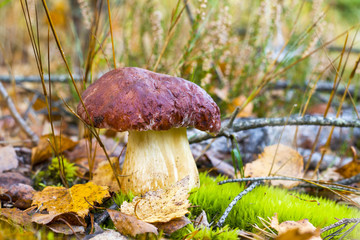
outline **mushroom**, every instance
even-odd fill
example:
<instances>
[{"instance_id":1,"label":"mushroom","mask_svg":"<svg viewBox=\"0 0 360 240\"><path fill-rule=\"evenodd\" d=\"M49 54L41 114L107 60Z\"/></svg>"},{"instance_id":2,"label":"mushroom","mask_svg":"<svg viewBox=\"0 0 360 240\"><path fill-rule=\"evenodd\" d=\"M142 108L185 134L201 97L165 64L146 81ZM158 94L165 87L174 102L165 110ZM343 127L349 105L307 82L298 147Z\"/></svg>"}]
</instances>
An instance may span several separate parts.
<instances>
[{"instance_id":1,"label":"mushroom","mask_svg":"<svg viewBox=\"0 0 360 240\"><path fill-rule=\"evenodd\" d=\"M199 186L199 180L198 171L190 149L187 136L186 127L192 127L212 133L218 133L221 124L219 108L206 91L195 84L183 79L153 72L144 69L132 67L126 67L113 70L105 74L86 89L82 95L83 101L91 120L87 116L82 104L78 104L77 111L80 117L88 124L92 124L98 128L107 128L119 131L128 131L129 133L125 158L120 177L121 191L126 192L130 191L136 194L142 194L148 191L168 186L189 175L189 188Z\"/></svg>"}]
</instances>

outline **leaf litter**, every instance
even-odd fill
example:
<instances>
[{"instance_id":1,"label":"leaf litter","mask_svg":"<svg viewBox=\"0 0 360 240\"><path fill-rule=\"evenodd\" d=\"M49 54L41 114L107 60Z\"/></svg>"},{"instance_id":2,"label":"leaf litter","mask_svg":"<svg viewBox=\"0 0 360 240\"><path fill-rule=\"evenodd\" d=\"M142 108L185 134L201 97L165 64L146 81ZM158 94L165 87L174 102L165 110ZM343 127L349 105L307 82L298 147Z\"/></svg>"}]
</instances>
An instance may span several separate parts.
<instances>
[{"instance_id":1,"label":"leaf litter","mask_svg":"<svg viewBox=\"0 0 360 240\"><path fill-rule=\"evenodd\" d=\"M277 145L273 145L265 147L263 153L259 155L258 159L252 162L245 165L245 176L253 177L276 176L283 176L299 178L303 177L303 157L295 150L289 147L282 144ZM277 181L271 181L271 185L282 185L285 187L290 188L295 186L299 184L299 182L293 182L281 180Z\"/></svg>"}]
</instances>

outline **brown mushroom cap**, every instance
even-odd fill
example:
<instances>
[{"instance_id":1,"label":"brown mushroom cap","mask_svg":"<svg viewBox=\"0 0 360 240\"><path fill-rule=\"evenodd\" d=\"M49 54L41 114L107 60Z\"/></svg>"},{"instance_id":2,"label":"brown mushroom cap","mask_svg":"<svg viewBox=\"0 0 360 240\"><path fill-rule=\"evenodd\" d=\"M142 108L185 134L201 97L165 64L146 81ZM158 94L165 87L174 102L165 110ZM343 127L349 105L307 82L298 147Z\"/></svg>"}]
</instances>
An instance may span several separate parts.
<instances>
[{"instance_id":1,"label":"brown mushroom cap","mask_svg":"<svg viewBox=\"0 0 360 240\"><path fill-rule=\"evenodd\" d=\"M155 130L167 130L171 128L186 127L194 127L201 130L215 133L219 131L221 123L220 118L220 111L218 107L211 97L201 88L193 83L183 79L153 72L144 69L132 67L126 67L113 70L105 74L86 89L82 96L83 100L94 126L98 128L109 128L118 131L125 131L134 130L138 131ZM86 123L91 124L81 103L77 107L78 114Z\"/></svg>"}]
</instances>

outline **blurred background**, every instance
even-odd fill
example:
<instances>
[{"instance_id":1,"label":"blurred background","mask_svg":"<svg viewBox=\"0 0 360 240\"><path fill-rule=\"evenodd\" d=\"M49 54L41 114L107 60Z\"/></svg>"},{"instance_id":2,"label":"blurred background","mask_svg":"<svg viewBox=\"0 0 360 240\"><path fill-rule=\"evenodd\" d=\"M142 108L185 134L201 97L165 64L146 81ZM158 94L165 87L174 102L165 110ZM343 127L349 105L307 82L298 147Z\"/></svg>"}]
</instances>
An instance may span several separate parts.
<instances>
[{"instance_id":1,"label":"blurred background","mask_svg":"<svg viewBox=\"0 0 360 240\"><path fill-rule=\"evenodd\" d=\"M112 45L107 1L63 0L47 1L48 11L69 67L81 92L102 74L116 67L134 66L181 77L194 82L208 91L219 105L223 116L228 116L237 106L241 107L240 117L263 117L286 116L290 114L323 113L335 81L340 92L332 101L332 106L338 106L351 72L355 69L355 64L360 51L359 38L356 34L359 24L360 2L355 0L306 0L248 1L226 0L222 1L212 0L169 1L161 0L109 0L113 35L114 53ZM79 100L49 24L42 1L24 0L17 1L3 0L0 4L0 77L20 112L24 113L33 100L33 111L43 111L46 117L46 104L40 96L43 89L39 72L43 72L45 78L51 77L53 107L62 104L60 98L65 99L74 109ZM352 99L358 103L359 75L355 74L351 83ZM64 118L70 114L66 108L55 108L53 120ZM28 112L35 123L41 123L45 120ZM354 107L347 97L344 107ZM8 115L7 110L2 106L1 115ZM33 34L33 40L28 36Z\"/></svg>"}]
</instances>

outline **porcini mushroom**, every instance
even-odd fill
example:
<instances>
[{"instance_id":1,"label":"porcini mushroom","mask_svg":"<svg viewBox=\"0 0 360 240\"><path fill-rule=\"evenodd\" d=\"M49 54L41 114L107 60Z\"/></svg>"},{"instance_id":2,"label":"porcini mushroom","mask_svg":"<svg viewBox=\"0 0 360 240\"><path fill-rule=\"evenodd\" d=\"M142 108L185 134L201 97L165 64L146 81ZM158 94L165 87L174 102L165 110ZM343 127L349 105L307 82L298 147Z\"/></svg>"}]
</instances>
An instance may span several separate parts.
<instances>
[{"instance_id":1,"label":"porcini mushroom","mask_svg":"<svg viewBox=\"0 0 360 240\"><path fill-rule=\"evenodd\" d=\"M186 127L194 127L201 130L215 133L219 131L221 125L219 108L209 95L201 88L195 84L183 79L153 72L144 69L132 67L126 67L113 70L105 74L86 89L82 95L83 102L90 116L90 121L82 105L78 105L77 110L78 114L86 123L91 124L98 128L107 128L119 131L129 131L126 153L120 179L122 192L132 192L136 194L142 194L150 190L161 188L172 184L188 175L190 176L189 188L195 187L199 185L198 171L191 152L187 137Z\"/></svg>"}]
</instances>

